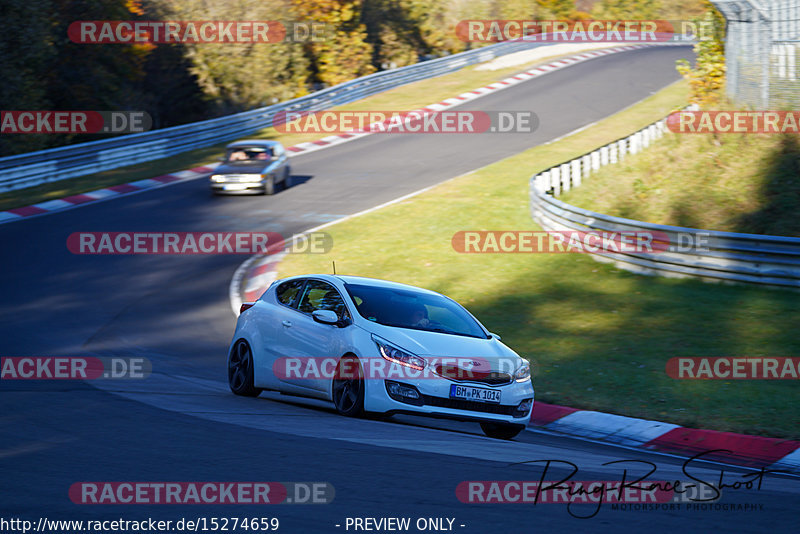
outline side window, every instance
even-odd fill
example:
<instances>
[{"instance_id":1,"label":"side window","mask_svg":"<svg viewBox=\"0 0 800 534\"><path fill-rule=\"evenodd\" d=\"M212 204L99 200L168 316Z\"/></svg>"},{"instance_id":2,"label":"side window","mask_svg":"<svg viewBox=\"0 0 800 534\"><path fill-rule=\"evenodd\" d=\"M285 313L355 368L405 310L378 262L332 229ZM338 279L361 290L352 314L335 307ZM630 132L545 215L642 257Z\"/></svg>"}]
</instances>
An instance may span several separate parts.
<instances>
[{"instance_id":1,"label":"side window","mask_svg":"<svg viewBox=\"0 0 800 534\"><path fill-rule=\"evenodd\" d=\"M299 311L309 314L316 310L332 310L341 318L347 315L345 304L341 296L335 288L329 284L322 281L310 280L306 286L303 296L298 307Z\"/></svg>"},{"instance_id":2,"label":"side window","mask_svg":"<svg viewBox=\"0 0 800 534\"><path fill-rule=\"evenodd\" d=\"M289 307L292 307L297 300L300 291L305 283L305 279L301 279L297 280L292 280L283 283L276 288L276 297L280 303Z\"/></svg>"}]
</instances>

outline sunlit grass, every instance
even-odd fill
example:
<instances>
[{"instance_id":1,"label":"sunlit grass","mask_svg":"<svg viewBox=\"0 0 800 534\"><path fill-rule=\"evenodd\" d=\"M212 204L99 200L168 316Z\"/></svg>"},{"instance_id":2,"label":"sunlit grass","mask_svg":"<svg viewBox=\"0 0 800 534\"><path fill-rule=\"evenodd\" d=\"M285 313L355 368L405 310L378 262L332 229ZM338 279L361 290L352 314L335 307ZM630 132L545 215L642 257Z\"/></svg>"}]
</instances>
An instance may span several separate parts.
<instances>
[{"instance_id":1,"label":"sunlit grass","mask_svg":"<svg viewBox=\"0 0 800 534\"><path fill-rule=\"evenodd\" d=\"M800 204L800 144L798 136L728 134L715 136L703 134L669 134L648 150L627 158L620 164L604 168L584 181L583 186L562 196L562 200L581 207L611 215L657 223L715 230L800 237L800 219L797 215Z\"/></svg>"}]
</instances>

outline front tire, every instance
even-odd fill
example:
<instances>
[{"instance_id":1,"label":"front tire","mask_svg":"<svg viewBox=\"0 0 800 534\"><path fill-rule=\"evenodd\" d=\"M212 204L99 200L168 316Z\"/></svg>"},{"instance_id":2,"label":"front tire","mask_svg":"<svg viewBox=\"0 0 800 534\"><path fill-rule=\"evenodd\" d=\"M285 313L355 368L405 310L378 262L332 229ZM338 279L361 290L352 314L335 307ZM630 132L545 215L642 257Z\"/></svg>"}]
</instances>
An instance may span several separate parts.
<instances>
[{"instance_id":1,"label":"front tire","mask_svg":"<svg viewBox=\"0 0 800 534\"><path fill-rule=\"evenodd\" d=\"M274 195L276 188L275 178L273 175L269 175L264 182L264 194L269 195Z\"/></svg>"},{"instance_id":2,"label":"front tire","mask_svg":"<svg viewBox=\"0 0 800 534\"><path fill-rule=\"evenodd\" d=\"M228 358L228 375L229 387L234 394L241 396L252 397L256 397L261 393L261 389L254 387L254 367L252 353L249 345L246 340L241 339L235 343Z\"/></svg>"},{"instance_id":3,"label":"front tire","mask_svg":"<svg viewBox=\"0 0 800 534\"><path fill-rule=\"evenodd\" d=\"M353 356L345 356L338 361L332 384L332 398L337 411L342 415L349 417L361 417L364 413L365 383L363 370L357 357Z\"/></svg>"},{"instance_id":4,"label":"front tire","mask_svg":"<svg viewBox=\"0 0 800 534\"><path fill-rule=\"evenodd\" d=\"M525 425L502 423L481 422L480 425L485 435L491 438L497 439L510 440L517 436L525 427Z\"/></svg>"}]
</instances>

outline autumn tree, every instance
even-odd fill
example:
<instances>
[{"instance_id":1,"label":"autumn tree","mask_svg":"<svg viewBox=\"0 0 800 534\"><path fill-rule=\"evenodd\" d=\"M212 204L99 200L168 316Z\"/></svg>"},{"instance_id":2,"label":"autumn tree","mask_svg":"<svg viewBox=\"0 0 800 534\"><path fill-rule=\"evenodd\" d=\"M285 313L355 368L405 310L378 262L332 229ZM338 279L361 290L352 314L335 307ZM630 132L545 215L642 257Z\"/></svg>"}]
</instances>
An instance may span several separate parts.
<instances>
[{"instance_id":1,"label":"autumn tree","mask_svg":"<svg viewBox=\"0 0 800 534\"><path fill-rule=\"evenodd\" d=\"M329 86L338 84L370 73L376 70L372 63L372 46L366 42L366 28L360 21L362 4L361 0L292 0L291 11L297 21L306 21L327 24L326 38L319 41L312 40L304 45L305 54L311 64L312 74L317 81Z\"/></svg>"},{"instance_id":2,"label":"autumn tree","mask_svg":"<svg viewBox=\"0 0 800 534\"><path fill-rule=\"evenodd\" d=\"M286 41L271 43L182 43L177 46L188 60L191 72L207 99L214 103L217 113L228 113L268 105L274 101L285 100L305 93L308 73L308 62L304 56L302 44ZM234 2L223 0L149 0L154 16L160 20L280 21L292 18L287 2L265 2L261 0L241 0Z\"/></svg>"},{"instance_id":3,"label":"autumn tree","mask_svg":"<svg viewBox=\"0 0 800 534\"><path fill-rule=\"evenodd\" d=\"M706 13L703 19L696 21L699 25L704 25L707 29L693 48L697 58L694 68L687 60L678 60L676 64L678 70L683 77L688 80L690 87L689 102L704 106L713 104L719 101L725 80L725 58L724 54L725 20L721 13L707 0Z\"/></svg>"},{"instance_id":4,"label":"autumn tree","mask_svg":"<svg viewBox=\"0 0 800 534\"><path fill-rule=\"evenodd\" d=\"M654 20L658 18L662 6L660 0L605 0L595 4L592 10L592 14L595 19L612 20Z\"/></svg>"},{"instance_id":5,"label":"autumn tree","mask_svg":"<svg viewBox=\"0 0 800 534\"><path fill-rule=\"evenodd\" d=\"M536 0L536 3L540 9L540 18L563 20L573 20L576 11L574 0Z\"/></svg>"}]
</instances>

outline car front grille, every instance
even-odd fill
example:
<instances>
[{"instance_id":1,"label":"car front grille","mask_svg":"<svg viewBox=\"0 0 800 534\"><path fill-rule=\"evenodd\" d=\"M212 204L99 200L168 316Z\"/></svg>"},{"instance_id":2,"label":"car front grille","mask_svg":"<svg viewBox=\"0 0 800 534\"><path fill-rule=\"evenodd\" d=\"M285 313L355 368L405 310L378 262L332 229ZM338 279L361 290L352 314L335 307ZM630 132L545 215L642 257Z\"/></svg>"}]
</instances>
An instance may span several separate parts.
<instances>
[{"instance_id":1,"label":"car front grille","mask_svg":"<svg viewBox=\"0 0 800 534\"><path fill-rule=\"evenodd\" d=\"M425 405L468 411L504 415L514 415L517 406L512 406L471 401L457 399L443 398L424 395L422 397Z\"/></svg>"},{"instance_id":2,"label":"car front grille","mask_svg":"<svg viewBox=\"0 0 800 534\"><path fill-rule=\"evenodd\" d=\"M261 176L256 174L227 174L223 175L220 175L225 183L252 183L261 181Z\"/></svg>"},{"instance_id":3,"label":"car front grille","mask_svg":"<svg viewBox=\"0 0 800 534\"><path fill-rule=\"evenodd\" d=\"M479 383L492 386L498 386L512 383L513 377L508 373L494 371L490 372L469 371L455 365L441 364L434 367L434 372L443 377L456 382L470 382Z\"/></svg>"}]
</instances>

